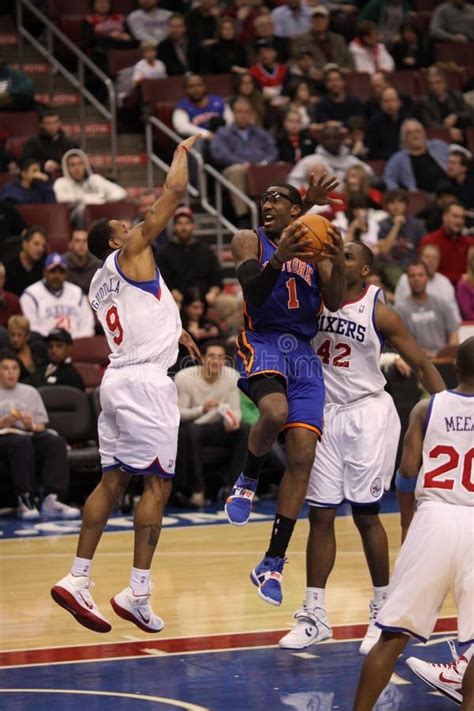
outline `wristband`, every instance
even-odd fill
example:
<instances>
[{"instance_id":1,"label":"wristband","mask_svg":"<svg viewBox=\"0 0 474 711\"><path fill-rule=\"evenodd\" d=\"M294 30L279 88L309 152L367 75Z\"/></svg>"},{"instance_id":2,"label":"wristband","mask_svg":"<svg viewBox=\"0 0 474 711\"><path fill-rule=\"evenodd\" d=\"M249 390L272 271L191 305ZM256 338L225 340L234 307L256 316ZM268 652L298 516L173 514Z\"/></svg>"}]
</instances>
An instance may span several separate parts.
<instances>
[{"instance_id":1,"label":"wristband","mask_svg":"<svg viewBox=\"0 0 474 711\"><path fill-rule=\"evenodd\" d=\"M402 476L399 468L396 473L395 482L396 489L401 492L406 493L411 493L415 491L417 481L417 477L411 478L406 478Z\"/></svg>"}]
</instances>

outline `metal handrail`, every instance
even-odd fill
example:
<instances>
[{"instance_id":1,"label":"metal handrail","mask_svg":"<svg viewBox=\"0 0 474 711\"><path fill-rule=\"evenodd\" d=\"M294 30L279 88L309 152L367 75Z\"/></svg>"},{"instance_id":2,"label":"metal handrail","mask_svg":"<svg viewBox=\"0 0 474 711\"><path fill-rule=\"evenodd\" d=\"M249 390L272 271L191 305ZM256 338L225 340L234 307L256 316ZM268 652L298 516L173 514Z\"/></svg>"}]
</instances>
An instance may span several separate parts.
<instances>
[{"instance_id":1,"label":"metal handrail","mask_svg":"<svg viewBox=\"0 0 474 711\"><path fill-rule=\"evenodd\" d=\"M188 192L194 197L198 197L202 208L209 214L217 220L217 240L219 253L223 248L222 232L223 228L234 234L239 230L222 213L223 188L237 196L249 207L252 225L255 230L258 226L258 209L254 202L244 193L226 179L215 169L204 161L202 155L196 150L192 148L191 152L197 163L198 192L193 186L188 185ZM155 154L153 147L153 126L159 129L177 145L183 138L155 116L149 116L146 127L146 140L148 163L148 186L153 187L153 164L157 165L165 171L169 170L169 165ZM212 176L215 181L216 206L210 204L208 196L206 174Z\"/></svg>"},{"instance_id":2,"label":"metal handrail","mask_svg":"<svg viewBox=\"0 0 474 711\"><path fill-rule=\"evenodd\" d=\"M116 156L117 151L116 91L112 80L93 63L86 55L39 10L34 6L30 0L17 0L17 28L20 35L24 38L50 63L52 70L49 74L49 93L53 93L53 71L60 73L78 92L80 97L79 112L80 136L81 148L86 149L85 118L85 108L84 99L88 100L95 108L111 125L110 143L112 162L112 173L115 178L117 174ZM62 42L74 55L78 61L78 79L70 72L53 56L53 36ZM84 85L85 81L85 66L105 84L108 94L110 109L106 108ZM23 6L45 25L46 31L46 48L23 26Z\"/></svg>"}]
</instances>

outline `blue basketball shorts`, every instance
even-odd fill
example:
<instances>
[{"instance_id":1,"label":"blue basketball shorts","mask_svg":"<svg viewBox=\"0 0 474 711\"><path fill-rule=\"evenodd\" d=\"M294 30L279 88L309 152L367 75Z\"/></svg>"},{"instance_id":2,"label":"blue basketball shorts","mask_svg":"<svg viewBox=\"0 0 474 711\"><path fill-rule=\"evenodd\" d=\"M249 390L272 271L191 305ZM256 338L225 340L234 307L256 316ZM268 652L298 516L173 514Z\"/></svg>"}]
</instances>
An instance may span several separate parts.
<instances>
[{"instance_id":1,"label":"blue basketball shorts","mask_svg":"<svg viewBox=\"0 0 474 711\"><path fill-rule=\"evenodd\" d=\"M291 334L263 334L252 331L244 331L236 338L237 356L237 364L240 374L238 385L246 395L250 396L250 378L258 376L282 376L286 384L288 405L288 418L284 429L299 427L309 429L321 436L323 428L323 415L325 391L322 366L310 343L301 340Z\"/></svg>"}]
</instances>

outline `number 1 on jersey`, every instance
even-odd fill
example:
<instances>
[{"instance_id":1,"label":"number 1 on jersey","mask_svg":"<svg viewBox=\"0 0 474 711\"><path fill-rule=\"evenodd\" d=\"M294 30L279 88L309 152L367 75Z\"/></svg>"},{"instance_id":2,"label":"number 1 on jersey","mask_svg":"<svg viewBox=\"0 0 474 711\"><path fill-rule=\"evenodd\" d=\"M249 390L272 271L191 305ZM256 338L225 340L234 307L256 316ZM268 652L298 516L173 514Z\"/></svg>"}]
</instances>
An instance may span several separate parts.
<instances>
[{"instance_id":1,"label":"number 1 on jersey","mask_svg":"<svg viewBox=\"0 0 474 711\"><path fill-rule=\"evenodd\" d=\"M124 334L122 325L121 324L117 308L114 304L108 310L105 317L106 323L109 329L113 336L113 340L116 345L120 345L122 343Z\"/></svg>"},{"instance_id":2,"label":"number 1 on jersey","mask_svg":"<svg viewBox=\"0 0 474 711\"><path fill-rule=\"evenodd\" d=\"M296 281L294 277L287 280L286 285L288 292L289 297L288 300L288 309L295 309L299 308L299 301L297 295Z\"/></svg>"}]
</instances>

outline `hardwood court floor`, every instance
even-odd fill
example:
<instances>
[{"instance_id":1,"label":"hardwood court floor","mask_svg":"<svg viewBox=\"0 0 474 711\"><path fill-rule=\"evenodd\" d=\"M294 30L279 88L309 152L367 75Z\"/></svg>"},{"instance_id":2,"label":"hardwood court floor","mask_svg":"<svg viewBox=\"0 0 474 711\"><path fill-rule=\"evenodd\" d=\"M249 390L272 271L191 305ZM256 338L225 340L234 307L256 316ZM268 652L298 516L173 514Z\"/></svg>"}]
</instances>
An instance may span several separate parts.
<instances>
[{"instance_id":1,"label":"hardwood court floor","mask_svg":"<svg viewBox=\"0 0 474 711\"><path fill-rule=\"evenodd\" d=\"M285 569L283 605L279 608L263 603L249 579L249 572L261 558L271 530L271 522L251 523L241 530L227 525L192 526L163 530L153 569L153 608L165 619L166 627L161 635L149 635L115 616L108 602L111 596L127 585L131 563L133 532L112 532L104 534L94 563L92 577L96 585L93 591L95 601L114 627L109 634L99 635L79 626L70 615L55 605L50 597L49 588L68 572L75 549L77 535L0 540L0 649L5 650L116 642L186 636L289 628L293 611L300 605L305 586L305 552L307 521L299 520L288 554L289 562ZM358 534L349 516L336 518L338 555L335 569L330 579L326 597L329 616L333 625L367 623L371 586ZM392 565L399 546L399 518L397 514L384 514L382 518L389 537ZM455 616L455 609L449 597L440 616Z\"/></svg>"}]
</instances>

